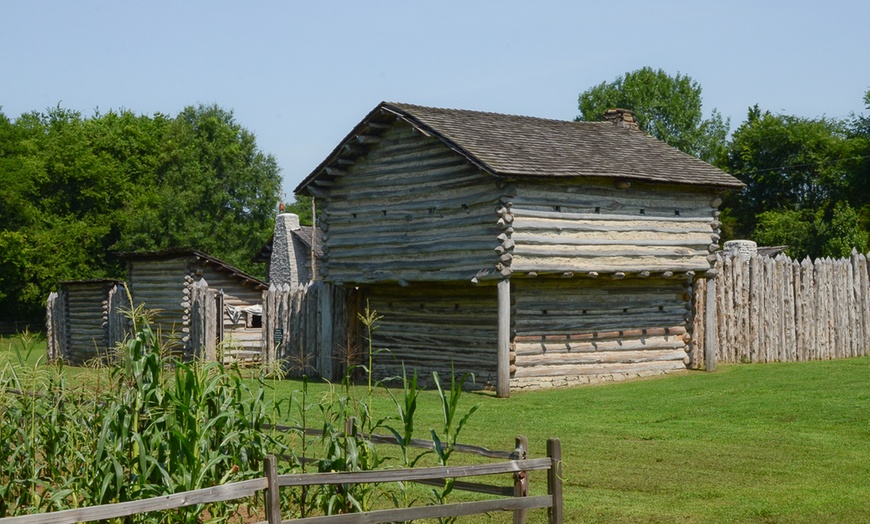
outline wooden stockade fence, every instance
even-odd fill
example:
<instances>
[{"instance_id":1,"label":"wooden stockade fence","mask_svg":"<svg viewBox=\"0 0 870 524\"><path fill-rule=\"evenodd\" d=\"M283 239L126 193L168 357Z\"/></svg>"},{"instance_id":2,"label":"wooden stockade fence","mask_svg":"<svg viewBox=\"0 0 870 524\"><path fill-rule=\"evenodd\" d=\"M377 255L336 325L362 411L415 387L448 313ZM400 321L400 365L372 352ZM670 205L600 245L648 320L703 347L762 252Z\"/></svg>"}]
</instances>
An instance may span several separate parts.
<instances>
[{"instance_id":1,"label":"wooden stockade fence","mask_svg":"<svg viewBox=\"0 0 870 524\"><path fill-rule=\"evenodd\" d=\"M359 349L355 347L356 341L355 330L358 307L357 293L351 289L323 282L317 281L300 286L272 285L263 294L263 363L267 366L281 366L291 376L298 377L315 374L330 380L343 376L348 360L352 360Z\"/></svg>"},{"instance_id":2,"label":"wooden stockade fence","mask_svg":"<svg viewBox=\"0 0 870 524\"><path fill-rule=\"evenodd\" d=\"M473 446L459 445L455 451L511 460L478 465L416 468L351 472L295 474L277 475L277 458L266 456L263 477L196 490L142 500L0 519L0 524L71 524L124 517L139 514L228 501L249 497L264 491L266 521L257 524L303 523L316 522L324 524L363 523L371 524L419 519L456 517L500 511L513 511L513 523L525 523L527 510L547 508L549 524L563 523L562 468L560 440L554 438L547 441L547 458L526 459L527 443L525 437L517 437L517 449L510 451L495 451ZM515 486L506 488L476 483L456 481L453 489L492 494L501 497L492 500L379 510L360 513L281 520L279 491L280 487L295 487L396 482L412 482L443 486L445 479L496 475L513 474ZM529 496L528 473L532 471L547 471L547 495ZM368 435L372 440L395 444L395 438L387 436ZM434 442L414 440L411 445L419 447L432 447ZM318 433L305 428L306 433Z\"/></svg>"},{"instance_id":3,"label":"wooden stockade fence","mask_svg":"<svg viewBox=\"0 0 870 524\"><path fill-rule=\"evenodd\" d=\"M698 280L695 290L696 311L693 326L693 366L702 368L707 326L712 325L714 330L712 340L716 346L716 361L721 362L786 362L843 358L870 355L870 280L867 256L853 251L852 257L837 260L826 258L799 262L783 255L773 258L761 256L734 256L720 257L716 265L714 318L712 324L708 320L710 313L705 306L708 281Z\"/></svg>"},{"instance_id":4,"label":"wooden stockade fence","mask_svg":"<svg viewBox=\"0 0 870 524\"><path fill-rule=\"evenodd\" d=\"M217 359L217 349L223 338L223 292L218 289L211 289L204 278L191 285L190 294L190 328L189 341L195 355L207 360L212 361Z\"/></svg>"}]
</instances>

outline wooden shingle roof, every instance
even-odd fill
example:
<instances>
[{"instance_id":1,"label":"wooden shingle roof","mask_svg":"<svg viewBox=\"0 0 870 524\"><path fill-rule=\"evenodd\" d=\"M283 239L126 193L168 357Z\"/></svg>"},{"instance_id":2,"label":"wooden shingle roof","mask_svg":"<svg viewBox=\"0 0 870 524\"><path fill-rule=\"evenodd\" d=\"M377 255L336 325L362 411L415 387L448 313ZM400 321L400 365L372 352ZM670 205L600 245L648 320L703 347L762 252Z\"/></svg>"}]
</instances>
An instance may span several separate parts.
<instances>
[{"instance_id":1,"label":"wooden shingle roof","mask_svg":"<svg viewBox=\"0 0 870 524\"><path fill-rule=\"evenodd\" d=\"M248 285L256 289L263 290L268 289L268 284L258 278L247 273L221 260L196 250L189 248L171 248L166 250L131 252L120 252L115 254L119 259L127 261L148 260L160 260L191 257L195 258L198 263L209 265L218 272L226 274L230 278L236 280L245 285Z\"/></svg>"},{"instance_id":2,"label":"wooden shingle roof","mask_svg":"<svg viewBox=\"0 0 870 524\"><path fill-rule=\"evenodd\" d=\"M323 174L340 169L340 160L367 143L378 130L397 119L405 121L421 132L438 139L483 171L499 177L613 177L656 182L730 188L740 188L744 184L731 175L701 160L676 149L640 131L617 126L610 122L575 122L465 110L433 108L399 103L381 102L295 190L304 194L310 183Z\"/></svg>"}]
</instances>

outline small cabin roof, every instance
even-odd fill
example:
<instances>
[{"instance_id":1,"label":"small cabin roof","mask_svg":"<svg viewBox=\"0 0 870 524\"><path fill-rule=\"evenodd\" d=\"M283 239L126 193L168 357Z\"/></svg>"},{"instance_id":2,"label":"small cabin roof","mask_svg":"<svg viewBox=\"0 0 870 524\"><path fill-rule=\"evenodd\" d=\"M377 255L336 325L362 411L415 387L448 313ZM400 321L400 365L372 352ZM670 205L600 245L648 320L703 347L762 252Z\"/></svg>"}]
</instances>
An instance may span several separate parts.
<instances>
[{"instance_id":1,"label":"small cabin roof","mask_svg":"<svg viewBox=\"0 0 870 524\"><path fill-rule=\"evenodd\" d=\"M757 246L757 255L761 256L774 257L780 254L785 252L789 247L788 245L782 245L778 246Z\"/></svg>"},{"instance_id":2,"label":"small cabin roof","mask_svg":"<svg viewBox=\"0 0 870 524\"><path fill-rule=\"evenodd\" d=\"M434 108L400 103L382 102L359 123L320 165L297 186L295 193L310 193L310 186L321 177L327 178L342 172L347 161L364 154L367 147L379 141L379 136L385 129L399 121L404 121L424 135L436 138L484 172L501 177L609 177L666 183L713 187L724 189L744 187L743 183L733 176L697 158L683 152L641 131L620 126L608 121L596 122L567 121L466 110Z\"/></svg>"},{"instance_id":3,"label":"small cabin roof","mask_svg":"<svg viewBox=\"0 0 870 524\"><path fill-rule=\"evenodd\" d=\"M97 285L102 284L107 285L111 284L113 285L122 284L125 282L123 280L107 278L97 278L93 279L67 280L59 281L58 284L64 286L79 285L83 286L88 285Z\"/></svg>"},{"instance_id":4,"label":"small cabin roof","mask_svg":"<svg viewBox=\"0 0 870 524\"><path fill-rule=\"evenodd\" d=\"M122 252L116 254L118 258L129 261L144 260L163 260L167 259L193 257L196 258L198 262L211 265L218 271L226 274L230 277L239 281L246 285L250 285L264 290L268 289L268 285L263 281L221 260L196 250L188 248L173 248L164 250L154 251L132 252Z\"/></svg>"}]
</instances>

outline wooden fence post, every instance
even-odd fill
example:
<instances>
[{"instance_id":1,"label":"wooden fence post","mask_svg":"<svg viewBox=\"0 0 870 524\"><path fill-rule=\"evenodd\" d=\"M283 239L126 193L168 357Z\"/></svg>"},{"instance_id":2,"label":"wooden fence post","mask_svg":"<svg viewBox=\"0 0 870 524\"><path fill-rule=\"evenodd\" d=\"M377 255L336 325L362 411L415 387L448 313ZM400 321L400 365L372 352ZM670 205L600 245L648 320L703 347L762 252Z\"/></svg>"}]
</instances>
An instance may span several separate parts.
<instances>
[{"instance_id":1,"label":"wooden fence post","mask_svg":"<svg viewBox=\"0 0 870 524\"><path fill-rule=\"evenodd\" d=\"M267 522L270 524L281 524L279 487L277 477L277 461L275 456L267 455L264 461L264 471L268 486L265 492L265 506Z\"/></svg>"},{"instance_id":2,"label":"wooden fence post","mask_svg":"<svg viewBox=\"0 0 870 524\"><path fill-rule=\"evenodd\" d=\"M563 524L563 510L562 483L562 462L560 440L557 438L549 438L547 444L547 454L552 463L551 467L548 471L548 493L552 498L552 504L548 511L548 522L551 524Z\"/></svg>"},{"instance_id":3,"label":"wooden fence post","mask_svg":"<svg viewBox=\"0 0 870 524\"><path fill-rule=\"evenodd\" d=\"M528 472L524 471L520 471L514 474L514 489L513 493L514 497L527 497L529 493L529 481ZM524 436L517 436L515 452L517 456L515 460L524 460L528 458L528 439ZM527 515L527 509L514 510L513 521L514 524L525 524Z\"/></svg>"},{"instance_id":4,"label":"wooden fence post","mask_svg":"<svg viewBox=\"0 0 870 524\"><path fill-rule=\"evenodd\" d=\"M345 419L345 435L349 437L354 437L357 433L357 422L356 417L352 416Z\"/></svg>"}]
</instances>

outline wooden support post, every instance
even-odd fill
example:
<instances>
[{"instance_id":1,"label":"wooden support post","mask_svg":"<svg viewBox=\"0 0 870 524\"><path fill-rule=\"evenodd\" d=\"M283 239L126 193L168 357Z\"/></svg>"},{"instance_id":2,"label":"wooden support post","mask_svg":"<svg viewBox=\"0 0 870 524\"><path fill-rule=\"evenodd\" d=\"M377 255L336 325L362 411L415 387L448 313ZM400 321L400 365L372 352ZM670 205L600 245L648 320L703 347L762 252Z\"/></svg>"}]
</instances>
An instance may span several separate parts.
<instances>
[{"instance_id":1,"label":"wooden support post","mask_svg":"<svg viewBox=\"0 0 870 524\"><path fill-rule=\"evenodd\" d=\"M716 305L716 278L711 278L707 280L705 303L705 339L704 343L705 357L705 371L710 372L715 371L717 350L718 348L718 334L717 317L718 313Z\"/></svg>"},{"instance_id":2,"label":"wooden support post","mask_svg":"<svg viewBox=\"0 0 870 524\"><path fill-rule=\"evenodd\" d=\"M334 339L333 341L334 326L333 301L332 286L323 286L320 297L320 312L321 316L320 333L318 348L318 371L320 376L326 380L333 381L337 378L333 376L333 357Z\"/></svg>"},{"instance_id":3,"label":"wooden support post","mask_svg":"<svg viewBox=\"0 0 870 524\"><path fill-rule=\"evenodd\" d=\"M560 440L556 438L550 438L547 443L547 455L551 459L552 463L551 467L548 472L548 493L552 498L552 504L548 511L548 522L551 524L563 524L563 510L562 483L562 464Z\"/></svg>"},{"instance_id":4,"label":"wooden support post","mask_svg":"<svg viewBox=\"0 0 870 524\"><path fill-rule=\"evenodd\" d=\"M498 305L497 370L497 396L500 398L508 398L510 395L510 316L510 280L506 278L499 281L497 288Z\"/></svg>"},{"instance_id":5,"label":"wooden support post","mask_svg":"<svg viewBox=\"0 0 870 524\"><path fill-rule=\"evenodd\" d=\"M277 460L275 456L267 455L264 461L264 472L268 486L265 492L265 506L267 522L270 524L280 524L282 520L280 512L280 497L277 476Z\"/></svg>"},{"instance_id":6,"label":"wooden support post","mask_svg":"<svg viewBox=\"0 0 870 524\"><path fill-rule=\"evenodd\" d=\"M528 472L524 471L520 471L514 474L514 497L527 497L529 494L529 481ZM517 455L516 460L524 460L528 458L528 439L524 436L516 436L516 443L515 452ZM527 515L527 509L514 510L513 521L514 524L525 524Z\"/></svg>"}]
</instances>

